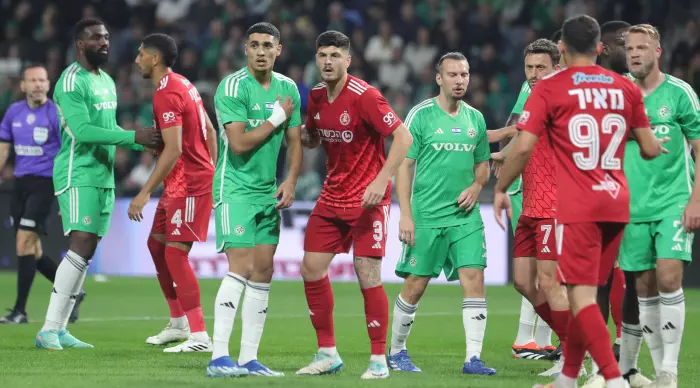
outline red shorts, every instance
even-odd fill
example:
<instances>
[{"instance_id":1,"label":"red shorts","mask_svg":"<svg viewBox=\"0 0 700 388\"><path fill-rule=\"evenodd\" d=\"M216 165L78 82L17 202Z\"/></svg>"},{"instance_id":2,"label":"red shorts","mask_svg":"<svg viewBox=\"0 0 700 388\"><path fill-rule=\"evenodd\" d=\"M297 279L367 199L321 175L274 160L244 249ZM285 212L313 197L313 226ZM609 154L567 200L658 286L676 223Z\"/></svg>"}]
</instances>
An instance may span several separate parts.
<instances>
[{"instance_id":1,"label":"red shorts","mask_svg":"<svg viewBox=\"0 0 700 388\"><path fill-rule=\"evenodd\" d=\"M213 203L213 198L211 193L195 197L179 197L175 198L161 197L156 210L151 232L154 234L164 234L167 242L201 242L206 241Z\"/></svg>"},{"instance_id":2,"label":"red shorts","mask_svg":"<svg viewBox=\"0 0 700 388\"><path fill-rule=\"evenodd\" d=\"M388 231L389 205L379 205L375 207L366 209L361 207L349 208L332 207L319 202L315 206L309 218L306 229L304 243L304 250L308 252L349 253L351 245L355 256L378 257L384 257Z\"/></svg>"},{"instance_id":3,"label":"red shorts","mask_svg":"<svg viewBox=\"0 0 700 388\"><path fill-rule=\"evenodd\" d=\"M606 222L592 223L557 224L556 228L557 248L559 257L557 271L558 279L562 284L585 285L602 285L606 284L618 254L624 231L625 224L621 223Z\"/></svg>"},{"instance_id":4,"label":"red shorts","mask_svg":"<svg viewBox=\"0 0 700 388\"><path fill-rule=\"evenodd\" d=\"M527 257L534 257L538 260L557 260L555 228L556 223L554 219L548 218L532 218L521 214L516 227L514 241L514 258Z\"/></svg>"}]
</instances>

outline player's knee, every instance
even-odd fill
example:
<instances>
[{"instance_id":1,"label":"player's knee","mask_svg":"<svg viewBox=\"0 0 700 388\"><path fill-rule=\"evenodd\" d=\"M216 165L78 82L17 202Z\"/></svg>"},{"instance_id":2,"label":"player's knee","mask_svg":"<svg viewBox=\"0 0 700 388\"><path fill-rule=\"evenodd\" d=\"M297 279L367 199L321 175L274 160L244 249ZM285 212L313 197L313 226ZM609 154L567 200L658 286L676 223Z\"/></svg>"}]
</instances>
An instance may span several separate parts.
<instances>
[{"instance_id":1,"label":"player's knee","mask_svg":"<svg viewBox=\"0 0 700 388\"><path fill-rule=\"evenodd\" d=\"M314 260L309 259L305 256L302 262L300 270L301 275L304 281L314 281L319 280L325 277L327 272L327 268L320 263Z\"/></svg>"},{"instance_id":2,"label":"player's knee","mask_svg":"<svg viewBox=\"0 0 700 388\"><path fill-rule=\"evenodd\" d=\"M674 271L666 271L658 273L658 291L668 293L676 291L681 288L682 278L682 274Z\"/></svg>"},{"instance_id":3,"label":"player's knee","mask_svg":"<svg viewBox=\"0 0 700 388\"><path fill-rule=\"evenodd\" d=\"M422 297L425 291L428 284L429 278L412 276L410 276L405 280L403 288L401 292L401 296L404 300L406 302L410 304L417 304Z\"/></svg>"},{"instance_id":4,"label":"player's knee","mask_svg":"<svg viewBox=\"0 0 700 388\"><path fill-rule=\"evenodd\" d=\"M77 254L83 258L87 260L92 259L96 249L98 241L98 236L94 234L85 232L72 232L71 235L70 249Z\"/></svg>"},{"instance_id":5,"label":"player's knee","mask_svg":"<svg viewBox=\"0 0 700 388\"><path fill-rule=\"evenodd\" d=\"M514 287L522 296L528 297L535 292L535 286L533 281L530 277L523 274L514 274Z\"/></svg>"}]
</instances>

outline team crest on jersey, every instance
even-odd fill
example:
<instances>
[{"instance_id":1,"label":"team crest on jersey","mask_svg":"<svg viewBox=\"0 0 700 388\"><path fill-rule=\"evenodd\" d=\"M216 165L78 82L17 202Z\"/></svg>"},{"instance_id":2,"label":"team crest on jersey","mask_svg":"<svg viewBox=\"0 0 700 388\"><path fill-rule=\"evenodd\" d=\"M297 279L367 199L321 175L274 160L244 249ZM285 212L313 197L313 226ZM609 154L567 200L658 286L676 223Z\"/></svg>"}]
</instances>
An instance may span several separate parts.
<instances>
[{"instance_id":1,"label":"team crest on jersey","mask_svg":"<svg viewBox=\"0 0 700 388\"><path fill-rule=\"evenodd\" d=\"M670 114L670 109L668 106L664 105L663 105L659 108L658 113L659 118L667 118Z\"/></svg>"},{"instance_id":2,"label":"team crest on jersey","mask_svg":"<svg viewBox=\"0 0 700 388\"><path fill-rule=\"evenodd\" d=\"M90 217L89 216L85 216L83 219L83 224L86 225L90 225L92 221Z\"/></svg>"},{"instance_id":3,"label":"team crest on jersey","mask_svg":"<svg viewBox=\"0 0 700 388\"><path fill-rule=\"evenodd\" d=\"M346 111L341 114L339 119L341 124L344 126L350 125L349 124L351 120L350 116Z\"/></svg>"},{"instance_id":4,"label":"team crest on jersey","mask_svg":"<svg viewBox=\"0 0 700 388\"><path fill-rule=\"evenodd\" d=\"M469 128L467 131L467 135L472 139L476 137L476 132L473 128Z\"/></svg>"},{"instance_id":5,"label":"team crest on jersey","mask_svg":"<svg viewBox=\"0 0 700 388\"><path fill-rule=\"evenodd\" d=\"M234 229L234 233L239 236L243 235L245 232L245 228L241 225L237 225Z\"/></svg>"},{"instance_id":6,"label":"team crest on jersey","mask_svg":"<svg viewBox=\"0 0 700 388\"><path fill-rule=\"evenodd\" d=\"M35 122L36 118L36 116L32 113L31 113L27 115L26 119L26 123L30 125L31 125Z\"/></svg>"},{"instance_id":7,"label":"team crest on jersey","mask_svg":"<svg viewBox=\"0 0 700 388\"><path fill-rule=\"evenodd\" d=\"M409 260L409 263L411 267L415 267L417 263L417 259L416 261L415 257L411 257Z\"/></svg>"},{"instance_id":8,"label":"team crest on jersey","mask_svg":"<svg viewBox=\"0 0 700 388\"><path fill-rule=\"evenodd\" d=\"M33 138L34 142L38 145L42 145L45 144L48 139L49 129L45 127L34 127L33 132Z\"/></svg>"}]
</instances>

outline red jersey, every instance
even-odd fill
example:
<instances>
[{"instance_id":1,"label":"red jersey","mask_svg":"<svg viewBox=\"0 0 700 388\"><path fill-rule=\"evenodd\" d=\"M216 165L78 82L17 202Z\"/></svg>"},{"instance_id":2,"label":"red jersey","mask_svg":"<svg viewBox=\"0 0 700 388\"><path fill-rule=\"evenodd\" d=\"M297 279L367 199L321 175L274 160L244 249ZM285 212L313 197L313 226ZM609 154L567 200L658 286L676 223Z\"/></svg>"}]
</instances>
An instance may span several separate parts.
<instances>
[{"instance_id":1,"label":"red jersey","mask_svg":"<svg viewBox=\"0 0 700 388\"><path fill-rule=\"evenodd\" d=\"M155 120L155 127L160 130L176 126L182 126L182 153L174 167L164 181L164 197L192 197L211 193L214 173L214 166L206 141L207 131L205 110L200 96L194 85L181 75L171 72L162 78L153 97L153 113Z\"/></svg>"},{"instance_id":2,"label":"red jersey","mask_svg":"<svg viewBox=\"0 0 700 388\"><path fill-rule=\"evenodd\" d=\"M603 222L628 222L630 209L628 185L623 170L624 148L631 128L649 127L642 96L638 87L627 78L598 66L568 68L538 82L527 102L517 124L518 129L527 131L539 136L546 133L554 150L557 193L557 222L562 223Z\"/></svg>"},{"instance_id":3,"label":"red jersey","mask_svg":"<svg viewBox=\"0 0 700 388\"><path fill-rule=\"evenodd\" d=\"M390 134L400 125L401 121L378 90L362 80L348 75L346 84L333 102L328 101L325 82L318 84L310 92L307 113L306 127L311 130L317 129L327 156L327 175L318 201L331 207L361 207L362 198L368 185L375 179L385 162L385 154L384 137ZM389 182L381 205L391 204L391 182Z\"/></svg>"},{"instance_id":4,"label":"red jersey","mask_svg":"<svg viewBox=\"0 0 700 388\"><path fill-rule=\"evenodd\" d=\"M522 214L532 218L546 218L551 219L556 218L556 193L554 157L552 148L548 137L546 133L542 133L533 150L530 160L526 166L522 176L523 182L523 203Z\"/></svg>"}]
</instances>

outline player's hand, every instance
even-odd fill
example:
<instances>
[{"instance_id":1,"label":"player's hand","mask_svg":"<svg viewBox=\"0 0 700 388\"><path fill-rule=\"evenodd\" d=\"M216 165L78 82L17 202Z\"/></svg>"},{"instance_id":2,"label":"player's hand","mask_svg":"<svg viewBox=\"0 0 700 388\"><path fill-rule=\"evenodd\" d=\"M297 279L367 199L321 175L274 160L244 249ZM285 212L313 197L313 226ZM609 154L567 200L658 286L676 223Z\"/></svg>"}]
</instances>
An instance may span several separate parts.
<instances>
[{"instance_id":1,"label":"player's hand","mask_svg":"<svg viewBox=\"0 0 700 388\"><path fill-rule=\"evenodd\" d=\"M280 103L280 105L284 111L286 115L287 118L290 118L293 110L293 104L291 99L288 95L284 100L284 101ZM280 96L279 95L278 98L278 102L280 98Z\"/></svg>"},{"instance_id":2,"label":"player's hand","mask_svg":"<svg viewBox=\"0 0 700 388\"><path fill-rule=\"evenodd\" d=\"M494 143L499 142L507 138L508 138L508 134L502 129L499 129L495 130L487 130L487 138L489 143Z\"/></svg>"},{"instance_id":3,"label":"player's hand","mask_svg":"<svg viewBox=\"0 0 700 388\"><path fill-rule=\"evenodd\" d=\"M400 231L399 236L399 240L404 243L412 247L415 246L415 226L414 221L411 215L401 215L400 218L399 225Z\"/></svg>"},{"instance_id":4,"label":"player's hand","mask_svg":"<svg viewBox=\"0 0 700 388\"><path fill-rule=\"evenodd\" d=\"M512 213L511 202L509 196L504 192L496 192L494 198L493 206L494 210L494 215L498 224L503 230L507 229L505 224L502 218L502 210L506 209L506 214L509 220L512 218Z\"/></svg>"},{"instance_id":5,"label":"player's hand","mask_svg":"<svg viewBox=\"0 0 700 388\"><path fill-rule=\"evenodd\" d=\"M293 203L295 199L295 183L286 179L285 181L280 184L273 198L279 198L279 202L275 206L276 209L285 209L290 207Z\"/></svg>"},{"instance_id":6,"label":"player's hand","mask_svg":"<svg viewBox=\"0 0 700 388\"><path fill-rule=\"evenodd\" d=\"M387 180L378 180L379 177L377 177L369 184L363 196L362 203L362 208L371 208L377 205L381 202L385 195L387 186L389 181Z\"/></svg>"},{"instance_id":7,"label":"player's hand","mask_svg":"<svg viewBox=\"0 0 700 388\"><path fill-rule=\"evenodd\" d=\"M464 209L468 212L472 210L477 202L482 186L478 184L473 184L466 189L462 191L458 197L457 202L460 208Z\"/></svg>"},{"instance_id":8,"label":"player's hand","mask_svg":"<svg viewBox=\"0 0 700 388\"><path fill-rule=\"evenodd\" d=\"M492 168L495 178L499 178L500 175L502 170L505 159L505 156L500 152L493 152L495 153L491 153L492 164Z\"/></svg>"},{"instance_id":9,"label":"player's hand","mask_svg":"<svg viewBox=\"0 0 700 388\"><path fill-rule=\"evenodd\" d=\"M686 233L692 233L700 228L700 201L694 200L690 200L682 213L681 224L684 225Z\"/></svg>"},{"instance_id":10,"label":"player's hand","mask_svg":"<svg viewBox=\"0 0 700 388\"><path fill-rule=\"evenodd\" d=\"M129 219L134 221L139 222L144 218L142 213L145 206L150 199L150 194L140 192L137 196L133 198L130 204L128 209L128 213Z\"/></svg>"},{"instance_id":11,"label":"player's hand","mask_svg":"<svg viewBox=\"0 0 700 388\"><path fill-rule=\"evenodd\" d=\"M665 143L671 140L671 138L669 137L663 137L665 138L658 139L660 146L662 155L663 154L667 154L670 152L662 145Z\"/></svg>"},{"instance_id":12,"label":"player's hand","mask_svg":"<svg viewBox=\"0 0 700 388\"><path fill-rule=\"evenodd\" d=\"M136 130L135 139L135 143L140 144L144 146L152 149L156 149L160 147L163 143L161 132L157 130L152 128L146 128L144 129Z\"/></svg>"}]
</instances>

